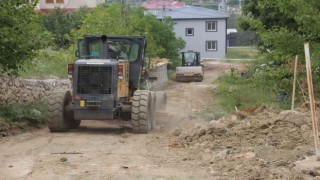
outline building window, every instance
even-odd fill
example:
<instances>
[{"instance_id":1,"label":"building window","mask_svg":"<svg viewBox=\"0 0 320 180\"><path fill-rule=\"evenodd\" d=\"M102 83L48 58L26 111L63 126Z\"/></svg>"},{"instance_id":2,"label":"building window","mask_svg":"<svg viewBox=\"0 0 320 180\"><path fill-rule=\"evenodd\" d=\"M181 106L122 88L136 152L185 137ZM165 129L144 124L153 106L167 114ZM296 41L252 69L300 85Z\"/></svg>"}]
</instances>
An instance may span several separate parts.
<instances>
[{"instance_id":1,"label":"building window","mask_svg":"<svg viewBox=\"0 0 320 180\"><path fill-rule=\"evenodd\" d=\"M54 0L46 0L46 3L54 3Z\"/></svg>"},{"instance_id":2,"label":"building window","mask_svg":"<svg viewBox=\"0 0 320 180\"><path fill-rule=\"evenodd\" d=\"M206 51L217 51L217 41L206 41Z\"/></svg>"},{"instance_id":3,"label":"building window","mask_svg":"<svg viewBox=\"0 0 320 180\"><path fill-rule=\"evenodd\" d=\"M217 30L217 21L206 21L206 31L209 32L216 32Z\"/></svg>"},{"instance_id":4,"label":"building window","mask_svg":"<svg viewBox=\"0 0 320 180\"><path fill-rule=\"evenodd\" d=\"M194 28L186 28L186 36L194 36Z\"/></svg>"}]
</instances>

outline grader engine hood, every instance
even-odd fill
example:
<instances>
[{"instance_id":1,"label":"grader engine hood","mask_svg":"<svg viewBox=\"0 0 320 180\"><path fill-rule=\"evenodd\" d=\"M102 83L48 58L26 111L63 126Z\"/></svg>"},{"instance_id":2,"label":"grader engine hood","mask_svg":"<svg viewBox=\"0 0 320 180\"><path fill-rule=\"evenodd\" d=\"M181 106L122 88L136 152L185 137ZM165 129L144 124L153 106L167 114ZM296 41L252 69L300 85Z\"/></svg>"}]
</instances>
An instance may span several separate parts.
<instances>
[{"instance_id":1,"label":"grader engine hood","mask_svg":"<svg viewBox=\"0 0 320 180\"><path fill-rule=\"evenodd\" d=\"M75 119L84 119L92 117L90 116L98 117L98 119L112 119L113 111L114 107L114 103L117 98L118 72L118 66L119 62L115 61L107 60L99 60L92 59L88 60L78 60L74 65L73 87L74 97L74 102L75 110L82 110L75 114ZM91 110L93 114L87 113ZM110 112L108 113L102 113L105 112Z\"/></svg>"},{"instance_id":2,"label":"grader engine hood","mask_svg":"<svg viewBox=\"0 0 320 180\"><path fill-rule=\"evenodd\" d=\"M117 72L118 62L114 61L106 60L96 60L93 59L89 60L79 60L75 63L74 76L75 86L76 93L83 94L90 94L111 95L116 93L117 88L117 84L118 74Z\"/></svg>"}]
</instances>

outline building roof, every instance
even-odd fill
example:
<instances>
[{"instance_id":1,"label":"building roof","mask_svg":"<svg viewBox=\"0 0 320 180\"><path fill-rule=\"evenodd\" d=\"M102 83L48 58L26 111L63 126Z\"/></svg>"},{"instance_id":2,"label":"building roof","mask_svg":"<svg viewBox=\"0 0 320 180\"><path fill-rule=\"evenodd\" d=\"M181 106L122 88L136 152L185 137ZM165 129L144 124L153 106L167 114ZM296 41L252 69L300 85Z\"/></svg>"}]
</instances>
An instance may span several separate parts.
<instances>
[{"instance_id":1,"label":"building roof","mask_svg":"<svg viewBox=\"0 0 320 180\"><path fill-rule=\"evenodd\" d=\"M186 5L185 4L184 2L180 2L172 0L165 0L167 1L161 0L153 0L155 1L144 2L143 1L142 6L147 9L173 9L178 8Z\"/></svg>"},{"instance_id":2,"label":"building roof","mask_svg":"<svg viewBox=\"0 0 320 180\"><path fill-rule=\"evenodd\" d=\"M221 12L216 10L205 8L193 6L185 6L183 7L177 8L172 10L160 11L159 10L156 14L158 19L161 19L166 16L170 16L173 19L224 19L229 17L231 16L227 13Z\"/></svg>"}]
</instances>

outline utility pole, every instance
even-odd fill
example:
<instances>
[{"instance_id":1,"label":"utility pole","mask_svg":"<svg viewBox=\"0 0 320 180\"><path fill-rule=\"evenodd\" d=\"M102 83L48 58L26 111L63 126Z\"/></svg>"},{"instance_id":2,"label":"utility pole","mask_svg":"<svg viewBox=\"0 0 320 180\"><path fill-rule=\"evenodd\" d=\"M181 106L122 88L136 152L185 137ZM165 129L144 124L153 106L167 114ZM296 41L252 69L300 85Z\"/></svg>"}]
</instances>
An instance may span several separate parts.
<instances>
[{"instance_id":1,"label":"utility pole","mask_svg":"<svg viewBox=\"0 0 320 180\"><path fill-rule=\"evenodd\" d=\"M126 7L125 6L126 0L121 0L121 16L122 20L125 24L126 26L127 24L127 18Z\"/></svg>"},{"instance_id":2,"label":"utility pole","mask_svg":"<svg viewBox=\"0 0 320 180\"><path fill-rule=\"evenodd\" d=\"M165 4L165 0L162 0L162 22L164 20L165 12L165 7L166 9Z\"/></svg>"}]
</instances>

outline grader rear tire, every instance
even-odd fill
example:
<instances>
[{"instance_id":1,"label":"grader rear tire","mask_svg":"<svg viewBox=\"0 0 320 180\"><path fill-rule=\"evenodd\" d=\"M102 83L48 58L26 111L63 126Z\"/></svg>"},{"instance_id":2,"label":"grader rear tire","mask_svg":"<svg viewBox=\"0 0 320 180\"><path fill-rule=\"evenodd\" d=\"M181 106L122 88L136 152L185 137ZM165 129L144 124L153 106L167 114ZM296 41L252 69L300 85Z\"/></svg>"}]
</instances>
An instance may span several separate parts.
<instances>
[{"instance_id":1,"label":"grader rear tire","mask_svg":"<svg viewBox=\"0 0 320 180\"><path fill-rule=\"evenodd\" d=\"M150 91L144 90L136 90L134 93L132 105L131 119L132 123L132 129L134 133L147 133L151 131L152 127L152 103L151 99L152 99Z\"/></svg>"},{"instance_id":2,"label":"grader rear tire","mask_svg":"<svg viewBox=\"0 0 320 180\"><path fill-rule=\"evenodd\" d=\"M53 91L49 97L48 104L48 112L47 116L48 118L47 123L48 121L49 130L52 132L64 132L69 131L70 127L72 121L68 118L66 118L65 112L67 108L71 106L70 105L72 99L70 91L65 91L67 92L61 91Z\"/></svg>"},{"instance_id":3,"label":"grader rear tire","mask_svg":"<svg viewBox=\"0 0 320 180\"><path fill-rule=\"evenodd\" d=\"M162 111L166 111L167 101L167 96L166 92L162 91L157 91L155 92L156 94L156 110Z\"/></svg>"}]
</instances>

